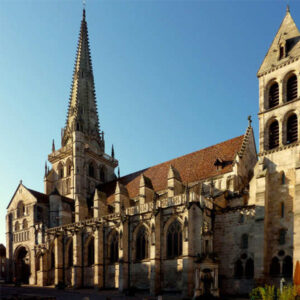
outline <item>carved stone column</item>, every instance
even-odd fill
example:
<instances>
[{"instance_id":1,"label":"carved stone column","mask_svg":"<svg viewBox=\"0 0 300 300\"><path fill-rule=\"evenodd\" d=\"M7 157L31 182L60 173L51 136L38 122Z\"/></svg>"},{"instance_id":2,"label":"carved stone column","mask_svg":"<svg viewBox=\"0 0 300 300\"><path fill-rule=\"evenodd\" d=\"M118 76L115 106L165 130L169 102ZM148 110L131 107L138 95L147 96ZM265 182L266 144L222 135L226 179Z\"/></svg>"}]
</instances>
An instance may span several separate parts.
<instances>
[{"instance_id":1,"label":"carved stone column","mask_svg":"<svg viewBox=\"0 0 300 300\"><path fill-rule=\"evenodd\" d=\"M47 284L47 276L48 278L47 269L47 255L43 253L42 254L40 258L40 271L41 281L40 279L41 286L46 286Z\"/></svg>"},{"instance_id":2,"label":"carved stone column","mask_svg":"<svg viewBox=\"0 0 300 300\"><path fill-rule=\"evenodd\" d=\"M129 236L129 220L127 217L122 224L120 228L119 243L119 262L120 260L119 269L119 291L123 292L124 291L129 288L129 260L130 262L129 253L129 248L130 246L128 242L130 237Z\"/></svg>"},{"instance_id":3,"label":"carved stone column","mask_svg":"<svg viewBox=\"0 0 300 300\"><path fill-rule=\"evenodd\" d=\"M104 268L103 264L104 260L104 240L103 229L103 225L100 226L96 228L94 235L94 241L95 245L94 246L95 250L95 254L94 275L94 286L99 289L103 288L104 286L104 271L103 273Z\"/></svg>"},{"instance_id":4,"label":"carved stone column","mask_svg":"<svg viewBox=\"0 0 300 300\"><path fill-rule=\"evenodd\" d=\"M83 266L82 263L82 247L83 247L82 243L83 243L82 239L82 235L81 231L78 231L74 234L73 239L73 259L72 278L72 286L76 288L81 286L82 284L82 274L81 270Z\"/></svg>"},{"instance_id":5,"label":"carved stone column","mask_svg":"<svg viewBox=\"0 0 300 300\"><path fill-rule=\"evenodd\" d=\"M36 262L36 251L34 248L30 250L30 272L31 274L29 280L29 284L31 285L35 285L37 283Z\"/></svg>"},{"instance_id":6,"label":"carved stone column","mask_svg":"<svg viewBox=\"0 0 300 300\"><path fill-rule=\"evenodd\" d=\"M161 239L162 234L161 233L162 228L161 211L158 211L153 214L151 221L151 225L150 247L150 284L150 295L158 295L161 291L161 258L162 254L161 247L162 242Z\"/></svg>"},{"instance_id":7,"label":"carved stone column","mask_svg":"<svg viewBox=\"0 0 300 300\"><path fill-rule=\"evenodd\" d=\"M268 209L268 200L267 181L268 175L267 170L264 165L264 159L261 157L259 160L259 168L258 172L256 176L256 192L255 213L254 238L254 251L256 254L254 258L255 271L254 278L257 280L263 279L266 268L266 264L265 259L269 256L267 252L267 239L266 241L267 231L266 233L268 221L268 216L266 213Z\"/></svg>"},{"instance_id":8,"label":"carved stone column","mask_svg":"<svg viewBox=\"0 0 300 300\"><path fill-rule=\"evenodd\" d=\"M60 235L55 238L54 245L55 264L55 279L54 281L55 285L62 281L63 277L63 267L62 265L63 261L62 242L62 236Z\"/></svg>"}]
</instances>

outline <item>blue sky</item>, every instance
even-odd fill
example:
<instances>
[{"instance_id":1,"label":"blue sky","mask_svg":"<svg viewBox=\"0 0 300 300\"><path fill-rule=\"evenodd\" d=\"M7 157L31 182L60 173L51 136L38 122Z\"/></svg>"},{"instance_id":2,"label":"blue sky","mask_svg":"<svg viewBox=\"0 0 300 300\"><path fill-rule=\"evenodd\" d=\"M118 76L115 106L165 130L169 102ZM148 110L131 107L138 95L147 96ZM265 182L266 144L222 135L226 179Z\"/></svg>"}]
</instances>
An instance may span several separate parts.
<instances>
[{"instance_id":1,"label":"blue sky","mask_svg":"<svg viewBox=\"0 0 300 300\"><path fill-rule=\"evenodd\" d=\"M258 137L258 84L256 73L285 14L287 1L249 1L141 1L88 0L86 8L101 130L105 131L106 149L109 154L113 142L122 175L150 166L243 134L247 126L247 116L252 115L256 138ZM60 132L65 123L82 10L82 0L38 0L34 1L18 0L0 0L0 130L1 136L0 159L0 243L5 243L5 220L6 208L20 180L28 187L43 192L44 165L51 148L52 138L60 147ZM300 2L290 1L291 12L296 23L300 24Z\"/></svg>"}]
</instances>

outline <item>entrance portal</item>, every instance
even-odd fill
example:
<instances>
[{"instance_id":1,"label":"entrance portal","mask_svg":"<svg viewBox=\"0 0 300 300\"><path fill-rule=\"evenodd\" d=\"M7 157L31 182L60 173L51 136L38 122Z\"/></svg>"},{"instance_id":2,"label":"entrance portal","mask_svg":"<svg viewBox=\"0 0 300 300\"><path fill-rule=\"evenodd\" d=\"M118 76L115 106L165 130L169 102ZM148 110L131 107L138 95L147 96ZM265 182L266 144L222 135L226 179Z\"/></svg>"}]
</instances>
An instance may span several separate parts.
<instances>
[{"instance_id":1,"label":"entrance portal","mask_svg":"<svg viewBox=\"0 0 300 300\"><path fill-rule=\"evenodd\" d=\"M15 279L17 282L21 282L27 284L29 283L30 269L29 253L25 247L21 246L16 250L15 257Z\"/></svg>"}]
</instances>

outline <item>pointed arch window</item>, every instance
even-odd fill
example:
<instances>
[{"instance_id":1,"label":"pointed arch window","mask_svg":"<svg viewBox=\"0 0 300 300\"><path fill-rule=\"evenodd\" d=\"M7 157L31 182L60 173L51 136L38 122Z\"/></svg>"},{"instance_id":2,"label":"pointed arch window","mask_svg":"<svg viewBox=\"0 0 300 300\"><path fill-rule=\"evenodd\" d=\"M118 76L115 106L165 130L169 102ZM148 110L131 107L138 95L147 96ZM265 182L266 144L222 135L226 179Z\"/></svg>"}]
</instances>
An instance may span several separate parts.
<instances>
[{"instance_id":1,"label":"pointed arch window","mask_svg":"<svg viewBox=\"0 0 300 300\"><path fill-rule=\"evenodd\" d=\"M88 171L88 173L90 177L94 177L95 173L94 174L95 169L94 171L94 166L92 162L89 164Z\"/></svg>"},{"instance_id":2,"label":"pointed arch window","mask_svg":"<svg viewBox=\"0 0 300 300\"><path fill-rule=\"evenodd\" d=\"M105 168L104 167L100 167L100 180L103 182L105 182Z\"/></svg>"},{"instance_id":3,"label":"pointed arch window","mask_svg":"<svg viewBox=\"0 0 300 300\"><path fill-rule=\"evenodd\" d=\"M148 243L148 235L145 227L143 225L139 230L137 234L136 243L136 259L139 260L145 259L148 258L148 248L149 244Z\"/></svg>"},{"instance_id":4,"label":"pointed arch window","mask_svg":"<svg viewBox=\"0 0 300 300\"><path fill-rule=\"evenodd\" d=\"M250 258L246 261L245 270L245 274L246 278L250 279L254 277L254 262L252 258Z\"/></svg>"},{"instance_id":5,"label":"pointed arch window","mask_svg":"<svg viewBox=\"0 0 300 300\"><path fill-rule=\"evenodd\" d=\"M279 259L277 257L273 257L270 265L270 274L272 277L276 277L280 276L280 266Z\"/></svg>"},{"instance_id":6,"label":"pointed arch window","mask_svg":"<svg viewBox=\"0 0 300 300\"><path fill-rule=\"evenodd\" d=\"M169 227L167 233L167 256L168 258L172 258L177 257L182 255L182 229L180 224L178 221L174 221Z\"/></svg>"},{"instance_id":7,"label":"pointed arch window","mask_svg":"<svg viewBox=\"0 0 300 300\"><path fill-rule=\"evenodd\" d=\"M241 278L243 275L244 270L243 269L243 264L241 260L237 260L235 264L235 277L237 278Z\"/></svg>"},{"instance_id":8,"label":"pointed arch window","mask_svg":"<svg viewBox=\"0 0 300 300\"><path fill-rule=\"evenodd\" d=\"M269 129L269 149L271 149L275 148L279 146L279 125L277 120L275 120L270 124Z\"/></svg>"},{"instance_id":9,"label":"pointed arch window","mask_svg":"<svg viewBox=\"0 0 300 300\"><path fill-rule=\"evenodd\" d=\"M282 270L282 274L284 278L291 278L293 273L293 262L291 257L290 256L286 256L283 261Z\"/></svg>"},{"instance_id":10,"label":"pointed arch window","mask_svg":"<svg viewBox=\"0 0 300 300\"><path fill-rule=\"evenodd\" d=\"M295 75L293 75L288 79L287 84L287 101L291 101L296 99L298 95L297 94L297 76Z\"/></svg>"},{"instance_id":11,"label":"pointed arch window","mask_svg":"<svg viewBox=\"0 0 300 300\"><path fill-rule=\"evenodd\" d=\"M110 261L111 263L115 263L118 262L119 256L119 249L118 240L118 236L117 232L112 233L112 234L109 247L110 251Z\"/></svg>"},{"instance_id":12,"label":"pointed arch window","mask_svg":"<svg viewBox=\"0 0 300 300\"><path fill-rule=\"evenodd\" d=\"M298 124L297 115L295 114L293 114L288 118L287 123L287 144L293 143L294 142L298 140Z\"/></svg>"},{"instance_id":13,"label":"pointed arch window","mask_svg":"<svg viewBox=\"0 0 300 300\"><path fill-rule=\"evenodd\" d=\"M87 261L87 265L90 266L94 264L94 238L90 238L92 239L89 242L87 252L88 252L87 255L88 253Z\"/></svg>"},{"instance_id":14,"label":"pointed arch window","mask_svg":"<svg viewBox=\"0 0 300 300\"><path fill-rule=\"evenodd\" d=\"M277 82L276 82L272 84L269 90L269 108L272 108L278 105L279 103L279 87Z\"/></svg>"}]
</instances>

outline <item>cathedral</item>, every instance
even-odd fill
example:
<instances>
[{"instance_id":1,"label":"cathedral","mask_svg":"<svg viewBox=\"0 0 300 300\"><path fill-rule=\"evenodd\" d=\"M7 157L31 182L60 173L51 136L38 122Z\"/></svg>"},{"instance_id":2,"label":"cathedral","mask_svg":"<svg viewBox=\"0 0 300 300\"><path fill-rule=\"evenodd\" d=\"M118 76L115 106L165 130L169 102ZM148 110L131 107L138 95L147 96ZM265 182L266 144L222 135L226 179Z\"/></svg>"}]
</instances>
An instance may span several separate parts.
<instances>
[{"instance_id":1,"label":"cathedral","mask_svg":"<svg viewBox=\"0 0 300 300\"><path fill-rule=\"evenodd\" d=\"M85 9L82 18L66 124L61 135L61 147L57 150L54 144L48 158L51 168L45 166L44 193L33 190L20 182L7 207L6 222L7 280L38 286L92 287L99 289L115 288L122 292L133 290L146 290L151 296L171 292L190 298L206 294L217 296L224 294L246 294L256 285L278 284L282 278L291 283L296 262L300 260L300 136L298 128L300 116L300 33L288 9L277 33L257 73L259 84L259 151L257 152L250 116L248 126L242 135L212 146L121 177L117 172L118 164L113 148L110 155L105 152L105 141L99 123Z\"/></svg>"}]
</instances>

